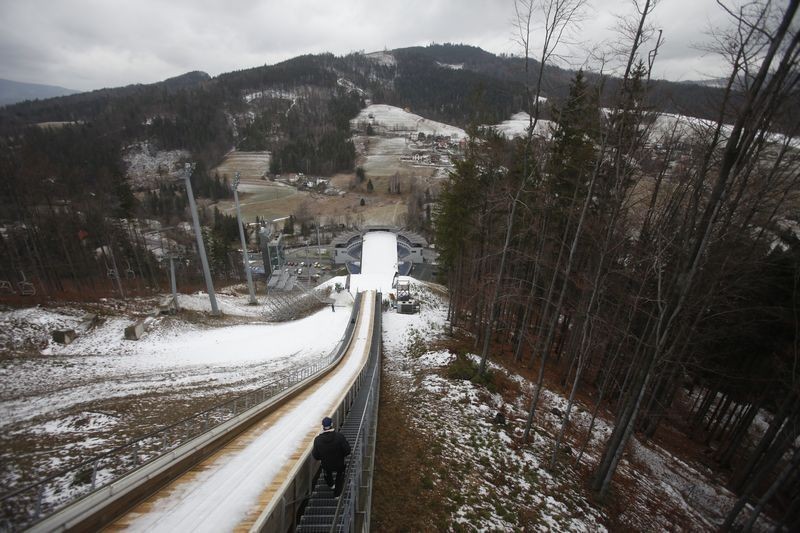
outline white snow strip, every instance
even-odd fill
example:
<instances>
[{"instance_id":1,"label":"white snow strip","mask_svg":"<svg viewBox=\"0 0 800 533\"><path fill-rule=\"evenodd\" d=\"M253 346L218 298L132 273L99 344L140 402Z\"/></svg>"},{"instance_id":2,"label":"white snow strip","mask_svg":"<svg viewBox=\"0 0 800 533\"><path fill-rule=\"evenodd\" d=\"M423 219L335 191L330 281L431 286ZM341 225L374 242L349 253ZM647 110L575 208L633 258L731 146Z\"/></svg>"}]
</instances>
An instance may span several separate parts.
<instances>
[{"instance_id":1,"label":"white snow strip","mask_svg":"<svg viewBox=\"0 0 800 533\"><path fill-rule=\"evenodd\" d=\"M385 297L392 289L392 282L397 269L397 237L395 233L384 231L367 232L363 239L362 250L362 266L361 274L351 276L351 291L354 293L366 290L379 290Z\"/></svg>"},{"instance_id":2,"label":"white snow strip","mask_svg":"<svg viewBox=\"0 0 800 533\"><path fill-rule=\"evenodd\" d=\"M362 310L364 318L360 323L349 355L335 372L321 383L317 390L242 450L234 454L226 454L202 469L192 481L178 485L170 495L155 502L150 513L136 517L131 523L131 531L205 531L212 532L233 530L257 502L261 493L272 481L292 455L308 436L315 431L323 417L330 415L349 385L355 378L365 362L371 336L372 321L368 319L374 311L374 295L364 294L365 302Z\"/></svg>"}]
</instances>

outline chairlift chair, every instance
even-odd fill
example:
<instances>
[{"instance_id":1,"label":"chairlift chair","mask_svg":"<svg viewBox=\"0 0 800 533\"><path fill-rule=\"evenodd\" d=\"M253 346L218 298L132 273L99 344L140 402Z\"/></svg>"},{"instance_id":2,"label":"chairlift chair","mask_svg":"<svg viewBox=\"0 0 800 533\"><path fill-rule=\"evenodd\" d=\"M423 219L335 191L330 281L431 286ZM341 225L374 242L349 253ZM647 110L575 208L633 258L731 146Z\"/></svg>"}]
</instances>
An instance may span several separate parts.
<instances>
[{"instance_id":1,"label":"chairlift chair","mask_svg":"<svg viewBox=\"0 0 800 533\"><path fill-rule=\"evenodd\" d=\"M36 290L34 284L28 281L26 276L25 276L24 272L20 272L23 279L19 282L17 284L20 294L27 296L32 296L36 294Z\"/></svg>"},{"instance_id":2,"label":"chairlift chair","mask_svg":"<svg viewBox=\"0 0 800 533\"><path fill-rule=\"evenodd\" d=\"M127 259L126 261L127 265L127 268L125 272L126 274L126 278L130 279L134 279L136 276L135 272L132 268L130 263Z\"/></svg>"}]
</instances>

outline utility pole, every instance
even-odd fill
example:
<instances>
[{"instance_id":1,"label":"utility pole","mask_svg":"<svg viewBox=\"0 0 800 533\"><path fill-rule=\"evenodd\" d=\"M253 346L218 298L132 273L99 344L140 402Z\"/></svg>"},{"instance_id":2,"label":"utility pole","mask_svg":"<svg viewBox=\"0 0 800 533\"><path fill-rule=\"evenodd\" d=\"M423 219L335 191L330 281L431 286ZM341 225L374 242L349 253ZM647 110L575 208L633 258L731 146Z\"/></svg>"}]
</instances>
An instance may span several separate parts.
<instances>
[{"instance_id":1,"label":"utility pole","mask_svg":"<svg viewBox=\"0 0 800 533\"><path fill-rule=\"evenodd\" d=\"M171 254L169 255L170 267L170 280L171 290L173 298L173 302L176 312L180 311L177 294L176 286L176 282L175 267L174 262L175 256Z\"/></svg>"},{"instance_id":2,"label":"utility pole","mask_svg":"<svg viewBox=\"0 0 800 533\"><path fill-rule=\"evenodd\" d=\"M197 208L192 189L190 179L195 164L186 163L184 176L187 194L189 202L197 244L210 301L211 307L211 313L214 317L220 315L217 303L213 284L207 259L198 217Z\"/></svg>"},{"instance_id":3,"label":"utility pole","mask_svg":"<svg viewBox=\"0 0 800 533\"><path fill-rule=\"evenodd\" d=\"M125 299L125 294L122 285L113 250L113 245L111 240L109 240L109 246L108 244L109 253L112 263L112 267L114 271L116 283L120 294L123 299Z\"/></svg>"},{"instance_id":4,"label":"utility pole","mask_svg":"<svg viewBox=\"0 0 800 533\"><path fill-rule=\"evenodd\" d=\"M242 222L238 193L238 187L240 180L240 172L236 170L234 180L233 189L240 237L243 254L243 258L249 294L249 305L255 305L258 303L256 299L254 289L250 267L248 254Z\"/></svg>"},{"instance_id":5,"label":"utility pole","mask_svg":"<svg viewBox=\"0 0 800 533\"><path fill-rule=\"evenodd\" d=\"M262 252L262 260L264 261L265 269L265 275L267 283L266 282L265 294L269 295L269 283L273 274L273 271L270 248L271 234L271 226L272 222L271 220L266 223L266 225L260 228L258 233L259 237L259 242Z\"/></svg>"}]
</instances>

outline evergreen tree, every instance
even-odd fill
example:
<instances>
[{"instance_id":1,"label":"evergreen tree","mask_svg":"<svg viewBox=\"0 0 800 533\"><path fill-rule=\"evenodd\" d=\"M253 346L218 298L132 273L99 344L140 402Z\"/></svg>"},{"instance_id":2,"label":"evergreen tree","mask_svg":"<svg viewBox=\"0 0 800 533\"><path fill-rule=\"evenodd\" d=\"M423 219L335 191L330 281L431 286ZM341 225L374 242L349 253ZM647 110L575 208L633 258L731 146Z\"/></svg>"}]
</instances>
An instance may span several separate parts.
<instances>
[{"instance_id":1,"label":"evergreen tree","mask_svg":"<svg viewBox=\"0 0 800 533\"><path fill-rule=\"evenodd\" d=\"M576 189L586 182L594 161L594 154L599 128L599 115L597 104L596 91L587 85L582 70L579 70L570 86L568 98L562 107L553 111L555 125L552 128L552 141L547 170L550 178L550 187L555 203L563 208L568 207Z\"/></svg>"}]
</instances>

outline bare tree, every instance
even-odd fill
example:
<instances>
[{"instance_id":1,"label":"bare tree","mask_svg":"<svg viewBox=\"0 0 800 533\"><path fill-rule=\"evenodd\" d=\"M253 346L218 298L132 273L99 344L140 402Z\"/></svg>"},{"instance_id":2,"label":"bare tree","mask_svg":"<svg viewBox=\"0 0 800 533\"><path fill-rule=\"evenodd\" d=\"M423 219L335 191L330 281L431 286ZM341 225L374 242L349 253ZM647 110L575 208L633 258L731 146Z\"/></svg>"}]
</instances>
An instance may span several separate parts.
<instances>
[{"instance_id":1,"label":"bare tree","mask_svg":"<svg viewBox=\"0 0 800 533\"><path fill-rule=\"evenodd\" d=\"M525 55L526 98L529 116L529 126L526 139L522 178L516 188L516 193L508 193L509 209L503 246L500 256L500 262L488 308L488 316L485 325L479 370L481 374L485 373L491 335L496 315L499 292L504 278L509 246L512 236L516 212L523 192L540 169L530 165L529 156L535 129L539 116L539 99L541 92L544 67L554 54L567 30L581 19L586 0L543 0L539 3L532 0L515 0L514 5L516 16L515 26L519 43L522 47ZM531 41L531 22L534 11L539 8L545 16L545 22L542 31L543 40L538 71L534 87L533 102L531 102L531 91L528 83L529 65L529 53Z\"/></svg>"}]
</instances>

